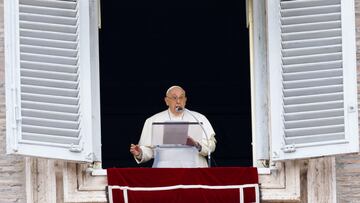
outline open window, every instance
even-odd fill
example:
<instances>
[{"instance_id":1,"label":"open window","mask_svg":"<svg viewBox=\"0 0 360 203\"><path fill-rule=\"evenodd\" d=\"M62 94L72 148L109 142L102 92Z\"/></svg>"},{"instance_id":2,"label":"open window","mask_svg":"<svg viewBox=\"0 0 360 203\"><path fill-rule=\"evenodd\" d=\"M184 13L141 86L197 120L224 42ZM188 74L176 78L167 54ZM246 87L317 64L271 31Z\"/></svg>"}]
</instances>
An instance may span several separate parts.
<instances>
[{"instance_id":1,"label":"open window","mask_svg":"<svg viewBox=\"0 0 360 203\"><path fill-rule=\"evenodd\" d=\"M245 2L236 0L213 0L209 1L195 0L176 1L156 0L152 1L141 0L139 1L101 1L102 25L99 35L100 62L102 140L103 151L102 158L104 168L113 167L151 167L151 163L138 165L129 152L129 144L138 142L145 119L167 108L163 100L167 89L174 84L184 87L188 98L187 103L187 108L202 113L208 118L214 129L218 143L215 151L212 155L212 166L252 166L250 94L248 32L246 21Z\"/></svg>"},{"instance_id":2,"label":"open window","mask_svg":"<svg viewBox=\"0 0 360 203\"><path fill-rule=\"evenodd\" d=\"M94 1L64 1L26 0L13 1L5 0L5 30L6 90L7 148L9 153L91 162L101 160L100 139L100 126L98 58L97 35L97 8ZM271 159L276 160L303 158L358 151L357 109L354 19L354 1L326 0L292 1L277 0L267 2L267 42L264 38L262 46L267 45L267 66L270 96L268 100L265 96L262 101L268 102L270 109L264 109L262 104L253 102L258 109L266 111L270 119L270 145ZM261 128L258 122L253 122L253 129ZM269 135L260 132L256 138ZM259 33L260 27L253 29Z\"/></svg>"},{"instance_id":3,"label":"open window","mask_svg":"<svg viewBox=\"0 0 360 203\"><path fill-rule=\"evenodd\" d=\"M100 139L98 53L97 6L95 1L61 0L52 1L44 0L21 0L19 1L5 1L6 20L5 24L6 50L6 74L7 130L8 152L19 154L68 160L87 161L100 160ZM142 74L135 68L114 63L102 67L104 80L116 82L123 80L129 82L116 85L108 95L102 92L103 113L110 112L110 117L104 116L103 129L107 130L107 141L117 145L105 147L112 155L121 154L135 164L128 151L128 147L131 142L137 142L144 119L152 113L164 108L162 101L165 88L178 82L177 78L166 81L164 75L156 75L167 71L167 67L186 68L189 74L182 83L191 84L192 95L189 101L194 110L201 108L208 108L207 115L213 123L218 122L217 133L223 137L219 141L223 147L216 150L222 154L222 161L224 165L235 164L234 160L239 160L244 165L251 165L251 158L250 97L242 98L244 94L249 93L248 66L243 64L248 63L247 32L245 25L239 28L239 23L245 24L245 12L239 13L232 5L243 8L245 4L234 1L218 4L219 10L210 3L207 10L202 9L202 2L195 3L187 2L199 10L189 8L190 15L186 22L190 23L191 29L183 30L175 25L170 29L177 29L176 33L187 37L173 39L169 37L175 48L169 58L170 63L156 70L140 65ZM150 43L148 52L157 48L163 52L157 56L149 59L156 62L155 67L164 62L162 53L166 53L166 40L162 47L157 42L159 33L155 29L162 26L156 22L168 24L166 17L159 16L155 4L148 15L153 14L145 29L154 29L148 36L153 39L139 38L132 42ZM130 52L131 57L121 56L125 59L135 59L128 63L147 60L139 60L137 53L142 50L130 45L130 49L122 50L125 54ZM119 30L114 24L113 17L107 18L109 12L105 11L102 17L104 30L109 27ZM156 93L145 90L139 99L130 101L126 99L135 98L138 86L155 89ZM111 51L100 58L105 61L110 58L118 60L118 53ZM234 27L246 36L245 41L230 32ZM116 130L117 125L127 126L130 121L132 131ZM116 2L126 11L133 8L125 2ZM120 39L113 35L109 50L113 50L113 46ZM234 57L226 59L227 55L244 55L244 61ZM151 95L155 102L150 101L150 105L143 105L143 98L148 100ZM207 29L209 34L201 35L193 30ZM137 78L125 76L124 69L135 74ZM183 25L183 17L173 18L179 25ZM129 35L140 34L143 30L136 32L119 31ZM105 2L116 12L120 10L110 2ZM222 36L221 41L210 43L217 35ZM197 49L187 40L192 38L195 32L197 39L192 39ZM176 12L183 13L182 5L178 3ZM211 11L210 21L202 16ZM111 118L116 112L126 116ZM240 135L237 128L240 122L243 129ZM212 52L211 47L218 47L219 52ZM239 142L247 144L239 150ZM225 80L229 83L227 88L222 84ZM122 96L114 96L114 92L120 92ZM123 159L119 166L127 166ZM190 60L186 61L182 59L185 54ZM125 37L121 43L129 43ZM218 68L210 69L209 64ZM213 60L203 64L208 58ZM237 81L238 76L245 78ZM107 91L106 84L101 86ZM225 48L229 44L234 44L229 48ZM216 164L222 164L218 158ZM198 19L191 19L192 14ZM133 137L125 137L126 133ZM149 80L149 74L154 76ZM114 154L114 149L120 150ZM134 126L135 121L140 125Z\"/></svg>"},{"instance_id":4,"label":"open window","mask_svg":"<svg viewBox=\"0 0 360 203\"><path fill-rule=\"evenodd\" d=\"M5 50L6 116L7 152L17 154L60 159L90 162L101 160L100 139L100 128L99 89L97 43L90 43L97 40L97 15L93 1L78 1L74 0L64 1L24 0L15 1L11 0L5 0Z\"/></svg>"}]
</instances>

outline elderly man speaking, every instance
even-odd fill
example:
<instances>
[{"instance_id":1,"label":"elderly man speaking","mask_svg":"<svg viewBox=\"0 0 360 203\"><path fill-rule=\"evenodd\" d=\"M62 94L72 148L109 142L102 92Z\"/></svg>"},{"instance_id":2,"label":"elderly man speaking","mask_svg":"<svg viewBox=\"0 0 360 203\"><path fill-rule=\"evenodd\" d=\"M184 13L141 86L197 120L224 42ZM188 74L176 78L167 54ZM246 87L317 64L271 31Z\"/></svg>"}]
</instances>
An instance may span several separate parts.
<instances>
[{"instance_id":1,"label":"elderly man speaking","mask_svg":"<svg viewBox=\"0 0 360 203\"><path fill-rule=\"evenodd\" d=\"M152 124L159 122L172 122L176 121L181 122L194 122L201 123L203 131L204 131L202 139L200 141L196 141L190 137L188 137L187 145L194 146L198 151L198 155L197 167L209 167L205 157L210 155L215 149L216 143L215 137L215 133L210 123L207 118L203 115L197 112L192 111L185 109L187 99L185 91L182 87L178 86L172 86L166 91L166 95L164 99L168 109L156 114L152 116L146 120L143 128L139 143L136 145L131 143L130 150L131 154L133 155L137 163L143 163L150 160L150 159L154 158L154 150L151 146L152 134Z\"/></svg>"}]
</instances>

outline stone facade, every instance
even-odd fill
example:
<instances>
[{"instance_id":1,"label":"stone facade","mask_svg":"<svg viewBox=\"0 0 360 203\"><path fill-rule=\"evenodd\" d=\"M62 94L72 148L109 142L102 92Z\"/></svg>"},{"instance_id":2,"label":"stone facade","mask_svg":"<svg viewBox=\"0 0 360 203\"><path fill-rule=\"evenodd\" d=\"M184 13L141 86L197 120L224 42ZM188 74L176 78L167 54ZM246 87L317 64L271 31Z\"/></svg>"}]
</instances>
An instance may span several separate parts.
<instances>
[{"instance_id":1,"label":"stone facade","mask_svg":"<svg viewBox=\"0 0 360 203\"><path fill-rule=\"evenodd\" d=\"M26 202L26 189L25 160L23 157L6 155L5 124L5 100L4 77L4 37L3 0L0 0L0 203L21 203ZM345 203L356 202L360 202L360 155L354 155L336 156L336 188L337 202ZM319 170L325 171L328 169L320 169L317 167L329 167L325 165L312 168L315 170L309 170L308 165L317 163L318 161L311 160L304 162L301 172L301 192L302 198L301 202L306 202L310 201L307 194L309 192L309 188L305 187L313 177L319 177L317 180L315 184L319 187L323 187L322 177L319 176ZM360 64L360 0L355 0L357 33L357 56L358 64ZM41 171L33 171L34 174L41 174ZM325 202L325 200L321 197L316 200ZM64 199L58 196L58 202ZM57 191L57 194L62 194L62 191ZM360 72L360 65L358 65L358 69ZM59 178L57 182L62 182ZM36 194L36 192L32 192L32 194ZM33 190L37 190L35 187Z\"/></svg>"}]
</instances>

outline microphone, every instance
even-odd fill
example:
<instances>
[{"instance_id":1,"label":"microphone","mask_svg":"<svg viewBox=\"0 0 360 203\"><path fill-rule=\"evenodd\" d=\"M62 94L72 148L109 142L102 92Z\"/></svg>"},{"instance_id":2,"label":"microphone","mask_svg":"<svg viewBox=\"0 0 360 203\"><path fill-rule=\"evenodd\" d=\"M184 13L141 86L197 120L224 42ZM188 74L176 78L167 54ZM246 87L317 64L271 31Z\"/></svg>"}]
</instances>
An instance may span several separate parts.
<instances>
[{"instance_id":1,"label":"microphone","mask_svg":"<svg viewBox=\"0 0 360 203\"><path fill-rule=\"evenodd\" d=\"M183 112L184 110L185 109L179 106L178 105L175 109L176 112Z\"/></svg>"},{"instance_id":2,"label":"microphone","mask_svg":"<svg viewBox=\"0 0 360 203\"><path fill-rule=\"evenodd\" d=\"M190 114L196 121L200 126L202 129L206 137L209 150L208 148L208 156L207 154L208 160L208 166L211 167L211 155L210 146L210 142L209 138L210 139L204 127L195 115L189 110L185 108L180 107L176 107L175 110L178 112L182 112L184 111Z\"/></svg>"}]
</instances>

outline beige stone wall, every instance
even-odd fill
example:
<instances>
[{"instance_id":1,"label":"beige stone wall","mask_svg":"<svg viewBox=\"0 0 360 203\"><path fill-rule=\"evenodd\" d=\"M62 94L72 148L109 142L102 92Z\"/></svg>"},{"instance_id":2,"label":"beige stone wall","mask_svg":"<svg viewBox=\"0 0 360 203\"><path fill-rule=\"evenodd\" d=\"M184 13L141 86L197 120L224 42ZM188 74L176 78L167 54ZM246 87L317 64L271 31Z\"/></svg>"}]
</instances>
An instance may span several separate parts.
<instances>
[{"instance_id":1,"label":"beige stone wall","mask_svg":"<svg viewBox=\"0 0 360 203\"><path fill-rule=\"evenodd\" d=\"M3 31L4 27L4 23L3 0L0 0L0 203L19 203L26 202L25 185L25 165L24 158L6 155L6 148L5 125L5 107L4 68L4 33Z\"/></svg>"},{"instance_id":2,"label":"beige stone wall","mask_svg":"<svg viewBox=\"0 0 360 203\"><path fill-rule=\"evenodd\" d=\"M336 169L337 191L337 199L339 203L349 203L360 202L360 154L354 154L352 155L348 155L340 156L336 157ZM360 72L360 0L355 0L356 25L357 50L357 54L358 88L358 99L360 94L360 76L359 78Z\"/></svg>"}]
</instances>

